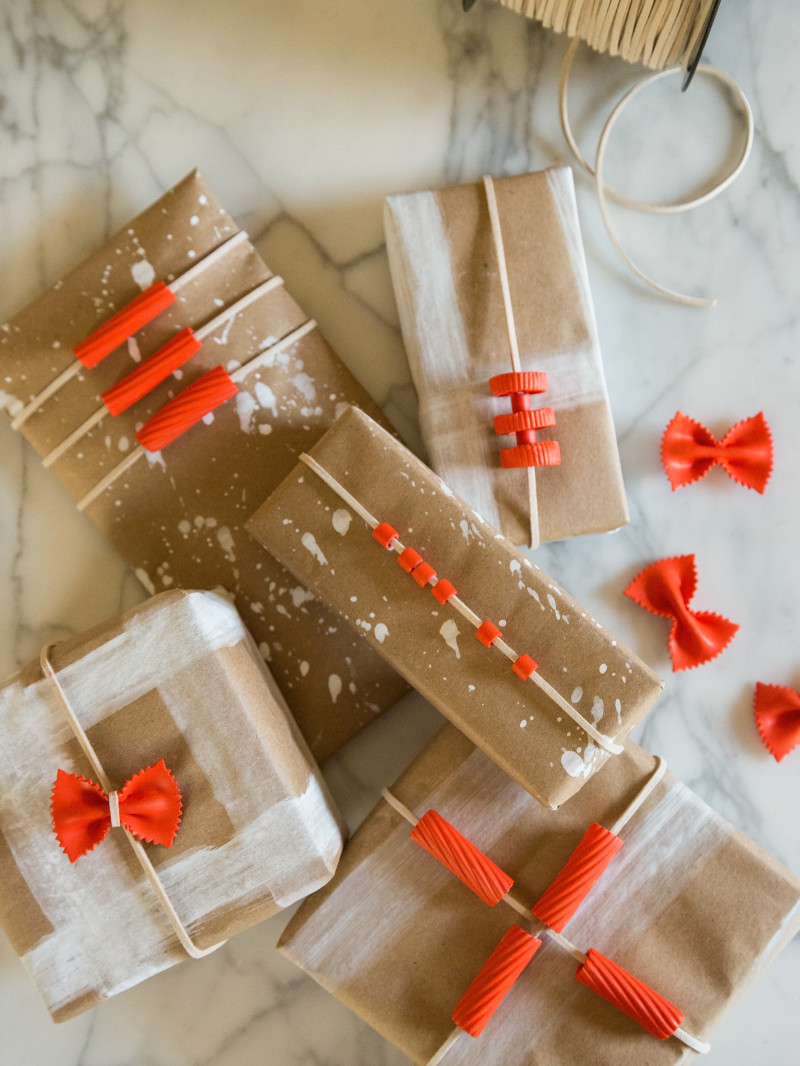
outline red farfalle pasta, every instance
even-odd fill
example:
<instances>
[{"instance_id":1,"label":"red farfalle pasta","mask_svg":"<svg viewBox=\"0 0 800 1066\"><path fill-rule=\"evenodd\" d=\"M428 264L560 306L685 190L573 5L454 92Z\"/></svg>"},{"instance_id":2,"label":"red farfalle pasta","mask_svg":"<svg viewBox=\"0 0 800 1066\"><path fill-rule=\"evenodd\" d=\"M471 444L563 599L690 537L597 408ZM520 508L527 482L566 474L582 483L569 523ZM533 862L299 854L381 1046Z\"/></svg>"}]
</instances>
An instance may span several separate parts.
<instances>
[{"instance_id":1,"label":"red farfalle pasta","mask_svg":"<svg viewBox=\"0 0 800 1066\"><path fill-rule=\"evenodd\" d=\"M175 778L162 759L131 777L117 795L120 825L140 839L171 848L181 820L182 798ZM59 769L52 793L51 810L55 835L72 863L102 842L112 825L109 796L100 786L80 775Z\"/></svg>"},{"instance_id":2,"label":"red farfalle pasta","mask_svg":"<svg viewBox=\"0 0 800 1066\"><path fill-rule=\"evenodd\" d=\"M633 580L624 594L653 614L674 619L668 642L674 671L692 668L715 658L725 649L739 629L738 625L713 612L696 612L688 609L696 591L697 579L695 556L691 554L659 560L647 567Z\"/></svg>"},{"instance_id":3,"label":"red farfalle pasta","mask_svg":"<svg viewBox=\"0 0 800 1066\"><path fill-rule=\"evenodd\" d=\"M773 444L770 429L762 412L735 425L718 441L705 426L678 411L667 427L662 438L661 451L662 462L673 490L701 479L713 465L719 464L734 481L763 494L771 474L773 465Z\"/></svg>"},{"instance_id":4,"label":"red farfalle pasta","mask_svg":"<svg viewBox=\"0 0 800 1066\"><path fill-rule=\"evenodd\" d=\"M754 715L757 728L763 742L775 759L779 762L794 749L800 741L800 694L791 688L758 682L756 686L754 697Z\"/></svg>"}]
</instances>

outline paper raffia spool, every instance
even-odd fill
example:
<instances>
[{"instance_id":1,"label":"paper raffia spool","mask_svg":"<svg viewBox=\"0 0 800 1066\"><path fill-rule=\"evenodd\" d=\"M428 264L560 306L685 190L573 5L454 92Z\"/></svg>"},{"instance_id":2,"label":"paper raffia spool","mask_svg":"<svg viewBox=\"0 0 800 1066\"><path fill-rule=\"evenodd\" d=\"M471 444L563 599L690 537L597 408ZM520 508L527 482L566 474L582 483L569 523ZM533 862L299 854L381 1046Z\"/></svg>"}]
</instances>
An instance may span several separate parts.
<instances>
[{"instance_id":1,"label":"paper raffia spool","mask_svg":"<svg viewBox=\"0 0 800 1066\"><path fill-rule=\"evenodd\" d=\"M607 0L602 4L590 4L580 0L500 0L504 5L522 13L546 27L573 38L562 63L559 91L559 114L564 136L578 164L595 183L603 222L614 248L629 268L643 283L666 298L689 306L712 307L716 300L688 295L662 285L639 268L625 252L609 215L607 198L632 209L654 214L671 214L700 207L724 191L740 174L750 156L754 129L752 111L743 92L731 77L714 67L698 63L721 0ZM684 90L696 73L720 82L730 95L735 110L741 113L745 135L742 149L731 169L700 195L669 203L649 203L619 193L605 184L603 174L608 138L623 109L646 85L684 71ZM582 154L571 129L567 101L569 77L577 46L582 41L599 53L622 58L631 63L640 63L656 71L632 86L612 109L605 122L597 146L594 168ZM465 11L472 7L475 0L464 0Z\"/></svg>"},{"instance_id":2,"label":"paper raffia spool","mask_svg":"<svg viewBox=\"0 0 800 1066\"><path fill-rule=\"evenodd\" d=\"M720 4L720 0L670 0L669 4L654 4L645 0L612 0L601 8L573 0L498 0L501 4L525 15L557 33L580 39L600 53L619 56L630 63L642 63L652 69L661 70L677 65L687 72L684 87L689 84L698 64ZM477 0L463 0L463 9L468 12Z\"/></svg>"}]
</instances>

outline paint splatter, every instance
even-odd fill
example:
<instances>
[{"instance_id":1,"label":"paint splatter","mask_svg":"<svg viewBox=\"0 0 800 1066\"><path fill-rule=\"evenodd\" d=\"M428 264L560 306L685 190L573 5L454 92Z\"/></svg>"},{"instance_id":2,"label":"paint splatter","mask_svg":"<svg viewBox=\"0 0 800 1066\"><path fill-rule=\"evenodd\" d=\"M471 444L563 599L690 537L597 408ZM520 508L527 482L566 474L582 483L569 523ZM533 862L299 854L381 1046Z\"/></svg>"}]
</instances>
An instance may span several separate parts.
<instances>
[{"instance_id":1,"label":"paint splatter","mask_svg":"<svg viewBox=\"0 0 800 1066\"><path fill-rule=\"evenodd\" d=\"M236 409L242 432L249 433L253 431L253 417L257 408L256 402L253 396L247 392L241 391L236 394Z\"/></svg>"},{"instance_id":2,"label":"paint splatter","mask_svg":"<svg viewBox=\"0 0 800 1066\"><path fill-rule=\"evenodd\" d=\"M309 532L302 534L301 541L302 545L314 556L321 565L327 565L327 559L319 547L313 534Z\"/></svg>"},{"instance_id":3,"label":"paint splatter","mask_svg":"<svg viewBox=\"0 0 800 1066\"><path fill-rule=\"evenodd\" d=\"M353 517L350 511L345 508L339 508L332 514L332 523L333 527L341 536L345 536L349 529Z\"/></svg>"},{"instance_id":4,"label":"paint splatter","mask_svg":"<svg viewBox=\"0 0 800 1066\"><path fill-rule=\"evenodd\" d=\"M571 702L576 705L581 699L583 694L583 690L581 686L577 686L573 691L571 697Z\"/></svg>"},{"instance_id":5,"label":"paint splatter","mask_svg":"<svg viewBox=\"0 0 800 1066\"><path fill-rule=\"evenodd\" d=\"M134 262L130 269L134 281L139 287L143 291L150 287L155 280L155 271L152 265L145 259Z\"/></svg>"},{"instance_id":6,"label":"paint splatter","mask_svg":"<svg viewBox=\"0 0 800 1066\"><path fill-rule=\"evenodd\" d=\"M291 591L291 596L294 607L299 608L305 603L314 599L314 594L307 590L301 586L296 586Z\"/></svg>"},{"instance_id":7,"label":"paint splatter","mask_svg":"<svg viewBox=\"0 0 800 1066\"><path fill-rule=\"evenodd\" d=\"M441 626L439 632L447 644L455 653L457 659L460 659L460 650L458 646L457 639L460 634L457 624L454 619L448 619Z\"/></svg>"},{"instance_id":8,"label":"paint splatter","mask_svg":"<svg viewBox=\"0 0 800 1066\"><path fill-rule=\"evenodd\" d=\"M379 623L375 625L374 632L375 638L379 643L383 643L385 639L389 634L388 627L383 623Z\"/></svg>"},{"instance_id":9,"label":"paint splatter","mask_svg":"<svg viewBox=\"0 0 800 1066\"><path fill-rule=\"evenodd\" d=\"M308 661L302 660L299 665L299 671L301 676L304 677L308 675L310 667Z\"/></svg>"},{"instance_id":10,"label":"paint splatter","mask_svg":"<svg viewBox=\"0 0 800 1066\"><path fill-rule=\"evenodd\" d=\"M561 763L563 768L571 777L576 778L580 776L587 777L591 774L593 760L597 750L596 746L590 742L586 747L583 757L578 751L564 750L561 757Z\"/></svg>"},{"instance_id":11,"label":"paint splatter","mask_svg":"<svg viewBox=\"0 0 800 1066\"><path fill-rule=\"evenodd\" d=\"M256 397L261 408L270 410L274 418L277 417L277 400L274 393L270 387L262 382L257 382L255 386Z\"/></svg>"},{"instance_id":12,"label":"paint splatter","mask_svg":"<svg viewBox=\"0 0 800 1066\"><path fill-rule=\"evenodd\" d=\"M221 526L217 532L217 539L224 553L227 560L232 563L236 561L236 556L234 550L235 544L233 536L228 526Z\"/></svg>"},{"instance_id":13,"label":"paint splatter","mask_svg":"<svg viewBox=\"0 0 800 1066\"><path fill-rule=\"evenodd\" d=\"M332 702L335 704L342 690L342 682L340 676L334 673L329 675L328 682L328 687Z\"/></svg>"},{"instance_id":14,"label":"paint splatter","mask_svg":"<svg viewBox=\"0 0 800 1066\"><path fill-rule=\"evenodd\" d=\"M599 722L603 717L604 713L604 703L603 699L596 695L593 700L592 712L592 719L595 724Z\"/></svg>"},{"instance_id":15,"label":"paint splatter","mask_svg":"<svg viewBox=\"0 0 800 1066\"><path fill-rule=\"evenodd\" d=\"M316 398L316 389L312 380L307 373L302 372L297 374L292 380L292 382L296 388L302 395L307 402L313 402Z\"/></svg>"}]
</instances>

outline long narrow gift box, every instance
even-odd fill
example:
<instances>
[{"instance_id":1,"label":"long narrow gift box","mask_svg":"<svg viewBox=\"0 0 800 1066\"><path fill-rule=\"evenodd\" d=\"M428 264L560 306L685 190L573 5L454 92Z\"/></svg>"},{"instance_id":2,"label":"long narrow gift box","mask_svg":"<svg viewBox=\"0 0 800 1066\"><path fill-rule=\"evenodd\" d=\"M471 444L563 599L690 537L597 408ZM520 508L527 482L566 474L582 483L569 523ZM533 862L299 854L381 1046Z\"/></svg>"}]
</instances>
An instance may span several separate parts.
<instances>
[{"instance_id":1,"label":"long narrow gift box","mask_svg":"<svg viewBox=\"0 0 800 1066\"><path fill-rule=\"evenodd\" d=\"M117 829L72 863L58 843L78 825L90 833L108 810L90 789L89 810L78 816L68 810L57 840L51 818L54 784L64 771L97 782L97 773L82 751L60 693L86 734L118 798L124 826L123 783L162 760L182 793L180 822L172 848L146 844L146 853L178 918L199 951L204 951L317 889L333 874L343 844L340 822L321 776L253 642L231 602L214 592L167 592L107 624L49 650L54 680L37 661L10 678L0 690L0 923L37 984L55 1020L63 1020L188 957L122 829Z\"/></svg>"},{"instance_id":2,"label":"long narrow gift box","mask_svg":"<svg viewBox=\"0 0 800 1066\"><path fill-rule=\"evenodd\" d=\"M554 808L569 798L619 747L626 734L646 715L664 687L660 679L547 575L448 489L447 485L365 413L353 407L340 418L253 517L247 528L306 586L342 616L414 686L540 802Z\"/></svg>"},{"instance_id":3,"label":"long narrow gift box","mask_svg":"<svg viewBox=\"0 0 800 1066\"><path fill-rule=\"evenodd\" d=\"M554 814L538 806L453 727L447 725L389 792L394 805L381 801L347 846L334 880L300 908L280 939L283 952L418 1064L437 1062L437 1066L643 1066L676 1066L706 1047L727 1006L800 928L800 882L630 741L612 771L596 775L573 801ZM507 896L490 907L416 841L434 810L514 880ZM564 898L565 866L581 890L564 925L554 920L553 896ZM618 837L603 871L581 840ZM493 954L494 984L477 976ZM422 820L414 831L397 807ZM504 982L508 990L497 1010L496 986Z\"/></svg>"},{"instance_id":4,"label":"long narrow gift box","mask_svg":"<svg viewBox=\"0 0 800 1066\"><path fill-rule=\"evenodd\" d=\"M198 174L194 172L0 329L0 405L151 591L221 585L231 592L316 756L323 759L397 700L406 687L367 647L359 642L243 532L243 523L258 503L292 469L299 452L313 444L347 402L356 402L380 419L380 412L328 345L314 324L270 271ZM134 453L138 429L170 399L218 365L234 377L238 394L161 451L145 454L102 490L103 479ZM99 397L114 387L109 407L120 410L120 381L188 326L198 331L222 315L191 359L129 409L107 416L69 445L76 431L105 408ZM153 282L174 285L175 301L91 369L83 369L71 350ZM31 402L73 367L80 372L31 409ZM346 664L346 683L334 700L328 679ZM218 258L185 283L178 282L213 252Z\"/></svg>"},{"instance_id":5,"label":"long narrow gift box","mask_svg":"<svg viewBox=\"0 0 800 1066\"><path fill-rule=\"evenodd\" d=\"M500 450L513 444L514 436L497 436L494 418L512 413L508 396L492 396L489 379L512 370L498 267L484 185L479 183L389 197L384 208L387 248L403 333L420 405L421 427L435 471L460 495L516 544L528 544L611 530L624 525L629 518L578 221L571 169L562 167L497 180L494 184L522 371L546 373L546 389L531 406L553 409L556 425L535 432L536 439L558 441L561 456L560 465L535 468L535 508L530 508L527 470L500 468Z\"/></svg>"}]
</instances>

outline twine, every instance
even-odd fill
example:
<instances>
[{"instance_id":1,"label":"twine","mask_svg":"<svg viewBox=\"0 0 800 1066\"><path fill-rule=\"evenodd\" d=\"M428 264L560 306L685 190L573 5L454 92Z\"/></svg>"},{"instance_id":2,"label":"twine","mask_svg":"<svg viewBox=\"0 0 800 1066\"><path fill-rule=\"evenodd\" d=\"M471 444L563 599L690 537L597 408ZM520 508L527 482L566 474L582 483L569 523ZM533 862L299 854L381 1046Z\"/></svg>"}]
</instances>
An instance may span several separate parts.
<instances>
[{"instance_id":1,"label":"twine","mask_svg":"<svg viewBox=\"0 0 800 1066\"><path fill-rule=\"evenodd\" d=\"M570 703L535 670L529 677L547 696L608 754L619 754L625 749L612 738L602 733L578 712L576 708ZM328 471L310 455L303 453L298 457L374 530L379 524L378 520ZM482 625L482 619L456 595L451 595L446 604L451 605L477 629ZM520 655L498 636L492 646L498 648L511 662L516 662ZM388 547L400 555L406 548L396 536ZM430 585L435 586L441 579L434 575L430 579Z\"/></svg>"},{"instance_id":2,"label":"twine","mask_svg":"<svg viewBox=\"0 0 800 1066\"><path fill-rule=\"evenodd\" d=\"M118 797L87 735L80 724L50 661L49 654L54 645L44 645L40 655L40 663L43 675L52 683L68 722L99 783L108 796L112 825L121 827L156 895L157 899L181 945L189 956L199 959L217 950L227 941L222 941L205 949L198 948L193 941L173 905L164 886L143 846L119 821Z\"/></svg>"},{"instance_id":3,"label":"twine","mask_svg":"<svg viewBox=\"0 0 800 1066\"><path fill-rule=\"evenodd\" d=\"M558 933L537 918L531 910L509 892L501 899L530 925L531 934L538 938L547 935L580 964L586 963L588 956L562 934ZM615 834L631 820L666 775L666 761L656 756L656 765L652 773L614 823L610 831ZM382 789L381 797L413 827L419 822L417 816L388 789ZM672 1034L696 1053L707 1053L711 1046L678 1026ZM443 1061L463 1032L457 1026L428 1062L426 1066L436 1066Z\"/></svg>"}]
</instances>

